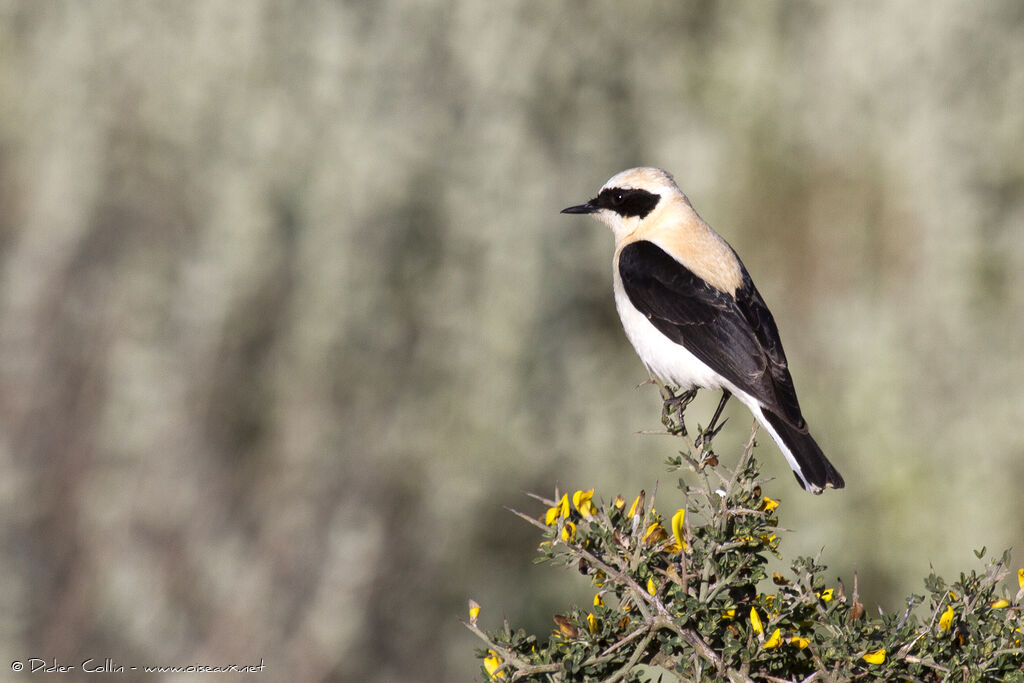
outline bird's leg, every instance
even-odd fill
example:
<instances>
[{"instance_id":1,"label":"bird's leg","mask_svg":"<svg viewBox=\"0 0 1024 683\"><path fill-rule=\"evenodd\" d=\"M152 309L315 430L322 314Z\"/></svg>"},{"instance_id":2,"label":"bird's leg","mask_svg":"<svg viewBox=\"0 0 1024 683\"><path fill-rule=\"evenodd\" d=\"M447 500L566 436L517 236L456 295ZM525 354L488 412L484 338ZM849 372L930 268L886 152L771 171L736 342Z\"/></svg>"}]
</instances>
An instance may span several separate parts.
<instances>
[{"instance_id":1,"label":"bird's leg","mask_svg":"<svg viewBox=\"0 0 1024 683\"><path fill-rule=\"evenodd\" d=\"M710 444L710 442L724 426L728 419L723 421L721 425L715 426L726 404L732 395L729 390L723 390L722 398L708 425L697 438L695 442L696 447L701 448Z\"/></svg>"},{"instance_id":2,"label":"bird's leg","mask_svg":"<svg viewBox=\"0 0 1024 683\"><path fill-rule=\"evenodd\" d=\"M694 388L684 392L677 397L668 385L660 385L663 400L663 410L662 421L668 429L670 433L675 434L687 435L684 419L684 412L686 407L695 397L698 389Z\"/></svg>"}]
</instances>

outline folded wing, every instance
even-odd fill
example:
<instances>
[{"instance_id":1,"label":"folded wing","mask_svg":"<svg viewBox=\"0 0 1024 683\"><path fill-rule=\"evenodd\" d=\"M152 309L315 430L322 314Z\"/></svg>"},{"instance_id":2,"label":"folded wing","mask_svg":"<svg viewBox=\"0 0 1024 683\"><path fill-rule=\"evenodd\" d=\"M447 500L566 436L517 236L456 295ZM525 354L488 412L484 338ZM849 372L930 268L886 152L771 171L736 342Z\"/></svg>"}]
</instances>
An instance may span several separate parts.
<instances>
[{"instance_id":1,"label":"folded wing","mask_svg":"<svg viewBox=\"0 0 1024 683\"><path fill-rule=\"evenodd\" d=\"M660 332L683 347L738 388L757 399L766 409L780 416L796 431L807 432L806 424L802 417L785 355L773 317L744 268L742 285L733 296L710 285L651 241L638 241L623 247L619 257L619 272L624 289L630 301Z\"/></svg>"}]
</instances>

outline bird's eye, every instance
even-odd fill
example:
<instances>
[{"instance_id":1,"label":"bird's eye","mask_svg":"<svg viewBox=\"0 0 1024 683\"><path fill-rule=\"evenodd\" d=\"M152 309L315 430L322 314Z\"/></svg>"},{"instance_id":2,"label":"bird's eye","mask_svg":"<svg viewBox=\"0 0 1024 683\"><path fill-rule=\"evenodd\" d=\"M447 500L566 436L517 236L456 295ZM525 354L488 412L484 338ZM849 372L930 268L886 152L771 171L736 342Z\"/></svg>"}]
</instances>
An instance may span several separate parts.
<instances>
[{"instance_id":1,"label":"bird's eye","mask_svg":"<svg viewBox=\"0 0 1024 683\"><path fill-rule=\"evenodd\" d=\"M661 195L637 188L616 188L604 188L595 200L595 205L599 208L609 210L623 217L638 217L642 219L653 210L659 201Z\"/></svg>"}]
</instances>

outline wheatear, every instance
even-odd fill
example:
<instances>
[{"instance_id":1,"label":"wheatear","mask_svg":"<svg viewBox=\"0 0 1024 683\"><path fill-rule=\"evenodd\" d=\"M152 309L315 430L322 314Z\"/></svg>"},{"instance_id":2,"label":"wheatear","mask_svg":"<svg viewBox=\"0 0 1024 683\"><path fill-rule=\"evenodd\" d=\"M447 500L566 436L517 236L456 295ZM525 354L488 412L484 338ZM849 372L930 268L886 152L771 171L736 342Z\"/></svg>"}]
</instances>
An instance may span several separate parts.
<instances>
[{"instance_id":1,"label":"wheatear","mask_svg":"<svg viewBox=\"0 0 1024 683\"><path fill-rule=\"evenodd\" d=\"M652 377L693 394L698 387L723 391L723 398L711 422L715 422L731 394L744 403L777 443L802 487L817 494L825 488L844 488L844 481L811 436L801 411L775 321L733 248L700 218L668 172L654 168L632 168L613 176L590 202L564 209L561 213L590 214L613 230L615 241L613 268L615 302L626 334Z\"/></svg>"}]
</instances>

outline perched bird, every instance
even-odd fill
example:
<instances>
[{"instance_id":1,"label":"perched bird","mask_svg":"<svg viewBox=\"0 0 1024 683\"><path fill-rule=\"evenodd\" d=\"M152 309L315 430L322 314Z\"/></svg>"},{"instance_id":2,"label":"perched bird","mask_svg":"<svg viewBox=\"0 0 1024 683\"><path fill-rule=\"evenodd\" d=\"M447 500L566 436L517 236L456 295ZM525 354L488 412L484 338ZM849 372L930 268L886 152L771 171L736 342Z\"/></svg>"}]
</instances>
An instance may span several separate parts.
<instances>
[{"instance_id":1,"label":"perched bird","mask_svg":"<svg viewBox=\"0 0 1024 683\"><path fill-rule=\"evenodd\" d=\"M698 387L724 391L712 422L713 426L731 394L740 399L775 440L803 488L817 494L828 488L844 488L844 481L815 442L802 415L776 324L740 259L728 243L701 219L669 173L657 168L633 168L613 176L589 202L562 210L566 214L590 214L613 230L615 241L613 268L615 301L625 332L652 377L688 392L682 398L691 400Z\"/></svg>"}]
</instances>

